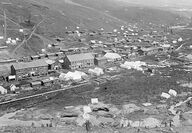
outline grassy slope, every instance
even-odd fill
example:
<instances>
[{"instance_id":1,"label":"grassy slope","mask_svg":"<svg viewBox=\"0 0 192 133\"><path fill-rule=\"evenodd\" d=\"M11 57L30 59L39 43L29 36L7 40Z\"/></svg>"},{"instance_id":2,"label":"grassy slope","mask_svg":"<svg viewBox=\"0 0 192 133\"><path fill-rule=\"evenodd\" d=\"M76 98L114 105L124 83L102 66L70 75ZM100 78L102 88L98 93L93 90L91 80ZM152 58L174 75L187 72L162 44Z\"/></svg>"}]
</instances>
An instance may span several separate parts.
<instances>
[{"instance_id":1,"label":"grassy slope","mask_svg":"<svg viewBox=\"0 0 192 133\"><path fill-rule=\"evenodd\" d=\"M9 29L15 29L20 27L14 23L17 23L21 25L25 25L26 28L31 29L33 25L37 24L44 18L44 22L40 24L36 31L36 33L43 37L40 37L38 42L36 38L32 37L27 44L27 47L23 46L20 48L27 50L24 52L16 52L20 55L17 56L21 56L25 53L36 54L40 49L45 47L47 43L46 44L42 43L44 36L46 41L48 36L48 38L58 36L63 37L66 30L75 29L76 26L89 29L97 29L102 27L109 31L118 26L126 23L127 22L133 22L133 23L137 22L141 19L148 21L162 23L170 23L176 20L175 19L176 15L168 12L158 10L150 9L141 9L137 7L127 7L125 12L125 7L119 3L117 3L111 0L92 0L90 3L90 0L53 0L55 1L49 0L26 0L28 1L20 0L9 0L13 4L11 5L2 6L6 9L7 16L14 22L8 21L9 25ZM7 35L12 36L16 38L18 31L13 32L10 30ZM31 26L26 26L26 23L23 23L30 18L31 22ZM30 45L32 42L36 42L36 48ZM4 14L1 9L0 14ZM7 1L6 0L1 1Z\"/></svg>"},{"instance_id":2,"label":"grassy slope","mask_svg":"<svg viewBox=\"0 0 192 133\"><path fill-rule=\"evenodd\" d=\"M176 21L176 17L182 19L182 17L180 18L179 15L176 14L172 12L168 11L163 8L154 8L146 6L137 5L128 3L127 4L119 2L117 2L114 0L108 0L104 1L100 0L92 0L91 4L89 1L89 0L74 0L72 1L80 3L83 5L91 7L95 9L101 10L104 11L108 11L108 14L125 21L128 22L138 22L141 20L142 20L146 22L151 22L159 24L168 24L172 23ZM111 4L106 4L109 3Z\"/></svg>"}]
</instances>

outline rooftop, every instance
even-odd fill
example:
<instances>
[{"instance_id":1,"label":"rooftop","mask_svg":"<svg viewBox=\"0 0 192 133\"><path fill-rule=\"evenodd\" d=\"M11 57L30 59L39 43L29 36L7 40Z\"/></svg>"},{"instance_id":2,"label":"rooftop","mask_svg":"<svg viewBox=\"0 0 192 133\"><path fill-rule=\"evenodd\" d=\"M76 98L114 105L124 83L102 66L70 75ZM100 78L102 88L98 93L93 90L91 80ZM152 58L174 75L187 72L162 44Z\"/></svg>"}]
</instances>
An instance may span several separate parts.
<instances>
[{"instance_id":1,"label":"rooftop","mask_svg":"<svg viewBox=\"0 0 192 133\"><path fill-rule=\"evenodd\" d=\"M31 62L22 62L13 64L14 68L17 70L29 68L33 68L47 66L49 65L47 64L45 59L38 59L40 60L35 60Z\"/></svg>"},{"instance_id":2,"label":"rooftop","mask_svg":"<svg viewBox=\"0 0 192 133\"><path fill-rule=\"evenodd\" d=\"M0 75L2 75L6 74L10 72L10 66L12 65L0 65Z\"/></svg>"},{"instance_id":3,"label":"rooftop","mask_svg":"<svg viewBox=\"0 0 192 133\"><path fill-rule=\"evenodd\" d=\"M87 60L94 59L94 55L93 57L92 53L83 53L79 54L67 55L67 58L70 59L68 60L72 62L75 61Z\"/></svg>"}]
</instances>

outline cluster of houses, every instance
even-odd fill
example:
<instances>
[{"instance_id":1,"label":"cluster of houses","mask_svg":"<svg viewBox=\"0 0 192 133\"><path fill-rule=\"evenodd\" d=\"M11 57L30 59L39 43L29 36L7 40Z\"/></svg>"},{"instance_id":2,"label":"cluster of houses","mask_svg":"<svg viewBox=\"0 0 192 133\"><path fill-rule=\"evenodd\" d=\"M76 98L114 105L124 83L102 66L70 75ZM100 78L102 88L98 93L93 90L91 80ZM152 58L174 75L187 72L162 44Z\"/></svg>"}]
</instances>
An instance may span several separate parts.
<instances>
[{"instance_id":1,"label":"cluster of houses","mask_svg":"<svg viewBox=\"0 0 192 133\"><path fill-rule=\"evenodd\" d=\"M90 68L96 66L104 66L105 63L107 63L107 59L110 60L120 60L121 58L122 57L117 54L113 53L108 53L103 56L98 56L97 54L93 53L82 53L78 54L74 54L68 55L63 54L58 57L57 55L56 58L38 58L41 56L31 56L32 60L23 62L17 62L6 64L0 65L0 71L1 81L5 80L6 81L16 80L19 81L26 79L30 77L39 76L43 76L54 70L64 69L73 70L79 69Z\"/></svg>"},{"instance_id":2,"label":"cluster of houses","mask_svg":"<svg viewBox=\"0 0 192 133\"><path fill-rule=\"evenodd\" d=\"M175 48L170 44L170 40L167 39L165 35L157 34L157 32L153 33L148 33L142 34L143 31L140 32L138 29L132 29L124 27L119 30L115 30L112 32L103 32L105 31L92 32L85 35L91 37L97 36L101 36L105 39L101 40L94 39L90 40L88 44L84 47L63 49L59 46L63 45L61 39L58 43L50 45L50 48L54 47L58 48L57 52L44 53L32 56L24 57L18 60L11 61L8 63L3 63L2 66L0 61L0 81L10 82L12 81L21 81L33 78L34 77L41 77L46 76L50 73L55 71L59 71L61 69L74 70L90 68L94 68L96 66L100 67L105 68L106 64L110 62L118 62L125 61L133 57L137 57L149 55L156 54L160 52L166 52L171 51ZM87 32L78 32L78 37L82 37L81 34L85 34ZM41 81L33 84L42 84L45 82ZM77 33L69 32L69 36Z\"/></svg>"}]
</instances>

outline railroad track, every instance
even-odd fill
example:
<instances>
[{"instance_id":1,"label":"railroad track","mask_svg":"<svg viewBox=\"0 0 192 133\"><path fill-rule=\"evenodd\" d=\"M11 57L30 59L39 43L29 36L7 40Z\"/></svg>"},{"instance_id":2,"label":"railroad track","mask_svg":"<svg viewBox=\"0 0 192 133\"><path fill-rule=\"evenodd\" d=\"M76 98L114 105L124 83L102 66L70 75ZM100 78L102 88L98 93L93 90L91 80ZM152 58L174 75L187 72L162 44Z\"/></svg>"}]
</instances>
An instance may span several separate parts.
<instances>
[{"instance_id":1,"label":"railroad track","mask_svg":"<svg viewBox=\"0 0 192 133\"><path fill-rule=\"evenodd\" d=\"M10 101L0 102L0 106L1 105L7 104L20 101L32 98L43 96L53 93L64 91L66 90L75 88L80 87L85 85L89 85L91 83L86 83L78 85L65 88L57 90L55 90L51 91L38 94L33 95L20 98L11 100Z\"/></svg>"}]
</instances>

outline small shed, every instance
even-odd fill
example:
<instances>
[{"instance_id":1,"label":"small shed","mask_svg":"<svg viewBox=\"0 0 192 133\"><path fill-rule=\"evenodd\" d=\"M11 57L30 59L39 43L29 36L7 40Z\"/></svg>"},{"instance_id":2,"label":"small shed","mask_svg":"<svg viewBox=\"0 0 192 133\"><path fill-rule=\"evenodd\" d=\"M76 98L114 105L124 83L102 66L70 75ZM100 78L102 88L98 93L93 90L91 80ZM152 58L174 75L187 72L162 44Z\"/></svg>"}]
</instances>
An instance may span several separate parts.
<instances>
[{"instance_id":1,"label":"small shed","mask_svg":"<svg viewBox=\"0 0 192 133\"><path fill-rule=\"evenodd\" d=\"M10 87L10 91L14 92L15 90L16 92L17 87L13 84L11 84Z\"/></svg>"},{"instance_id":2,"label":"small shed","mask_svg":"<svg viewBox=\"0 0 192 133\"><path fill-rule=\"evenodd\" d=\"M30 86L33 87L38 87L42 85L42 82L40 81L32 81L31 83L30 81Z\"/></svg>"},{"instance_id":3,"label":"small shed","mask_svg":"<svg viewBox=\"0 0 192 133\"><path fill-rule=\"evenodd\" d=\"M42 81L41 79L41 84L44 86L48 86L52 85L54 81L49 79L43 79Z\"/></svg>"}]
</instances>

